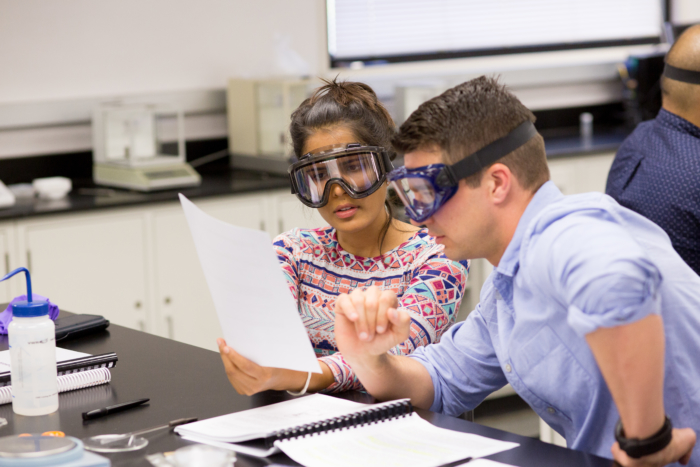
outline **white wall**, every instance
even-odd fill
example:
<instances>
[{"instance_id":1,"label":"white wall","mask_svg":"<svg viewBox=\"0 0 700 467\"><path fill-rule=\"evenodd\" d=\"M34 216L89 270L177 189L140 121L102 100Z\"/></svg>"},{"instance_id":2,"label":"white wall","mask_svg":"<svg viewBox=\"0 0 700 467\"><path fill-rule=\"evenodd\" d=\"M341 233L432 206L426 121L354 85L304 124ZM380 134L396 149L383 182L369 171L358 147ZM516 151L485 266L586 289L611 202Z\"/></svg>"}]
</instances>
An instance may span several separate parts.
<instances>
[{"instance_id":1,"label":"white wall","mask_svg":"<svg viewBox=\"0 0 700 467\"><path fill-rule=\"evenodd\" d=\"M319 55L318 18L321 0L0 0L0 158L91 150L90 116L93 108L100 102L117 98L126 101L166 102L180 105L186 113L186 139L226 137L225 88L228 77L263 77L290 74L317 74Z\"/></svg>"},{"instance_id":2,"label":"white wall","mask_svg":"<svg viewBox=\"0 0 700 467\"><path fill-rule=\"evenodd\" d=\"M11 103L200 89L222 89L230 76L261 76L283 73L290 67L281 62L275 54L275 40L286 42L305 64L307 74L315 72L318 66L316 17L318 10L315 0L0 0L0 103Z\"/></svg>"}]
</instances>

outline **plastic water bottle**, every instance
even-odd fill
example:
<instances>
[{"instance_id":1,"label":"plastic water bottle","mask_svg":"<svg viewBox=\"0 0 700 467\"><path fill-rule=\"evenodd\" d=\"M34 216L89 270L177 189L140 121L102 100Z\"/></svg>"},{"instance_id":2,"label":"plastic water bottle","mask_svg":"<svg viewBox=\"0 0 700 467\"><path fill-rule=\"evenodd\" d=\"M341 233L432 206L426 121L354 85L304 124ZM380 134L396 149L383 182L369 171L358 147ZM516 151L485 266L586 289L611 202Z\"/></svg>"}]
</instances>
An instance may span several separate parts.
<instances>
[{"instance_id":1,"label":"plastic water bottle","mask_svg":"<svg viewBox=\"0 0 700 467\"><path fill-rule=\"evenodd\" d=\"M8 333L11 363L11 379L13 411L18 414L28 416L36 416L49 414L58 410L58 395L55 332L54 322L49 318L49 307L47 301L32 301L31 284L29 273L25 268L19 268L0 280L4 280L19 272L25 272L27 279L27 301L14 303L12 307L13 319L8 328Z\"/></svg>"}]
</instances>

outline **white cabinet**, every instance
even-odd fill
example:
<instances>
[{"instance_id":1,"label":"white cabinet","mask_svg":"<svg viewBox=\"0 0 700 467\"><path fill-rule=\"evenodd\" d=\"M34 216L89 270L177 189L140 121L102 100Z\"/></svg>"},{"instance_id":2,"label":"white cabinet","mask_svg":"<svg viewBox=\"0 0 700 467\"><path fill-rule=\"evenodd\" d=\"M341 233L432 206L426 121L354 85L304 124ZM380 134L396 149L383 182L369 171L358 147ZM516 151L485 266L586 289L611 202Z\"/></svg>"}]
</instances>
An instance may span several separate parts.
<instances>
[{"instance_id":1,"label":"white cabinet","mask_svg":"<svg viewBox=\"0 0 700 467\"><path fill-rule=\"evenodd\" d=\"M11 253L11 246L13 243L11 238L13 231L10 225L6 225L0 224L0 276L3 276L12 270ZM0 283L0 303L8 303L12 298L12 280Z\"/></svg>"},{"instance_id":2,"label":"white cabinet","mask_svg":"<svg viewBox=\"0 0 700 467\"><path fill-rule=\"evenodd\" d=\"M607 153L603 154L556 158L548 160L550 171L551 179L565 195L597 191L598 192L605 192L605 188L608 174L614 158L614 153Z\"/></svg>"},{"instance_id":3,"label":"white cabinet","mask_svg":"<svg viewBox=\"0 0 700 467\"><path fill-rule=\"evenodd\" d=\"M215 338L223 336L209 291L184 214L178 202L175 206L155 210L153 216L153 229L152 244L155 284L155 301L158 312L158 324L157 329L161 335L194 345L217 351ZM210 215L227 223L253 229L264 229L267 200L262 195L252 196L228 197L222 200L210 201L195 200L195 204Z\"/></svg>"},{"instance_id":4,"label":"white cabinet","mask_svg":"<svg viewBox=\"0 0 700 467\"><path fill-rule=\"evenodd\" d=\"M62 308L73 312L102 315L113 323L148 331L147 321L148 311L146 290L147 280L145 241L145 223L143 214L139 209L115 214L96 213L56 217L23 222L18 225L17 237L21 259L31 272L33 288L36 293L47 297Z\"/></svg>"},{"instance_id":5,"label":"white cabinet","mask_svg":"<svg viewBox=\"0 0 700 467\"><path fill-rule=\"evenodd\" d=\"M280 233L290 230L295 227L306 228L317 228L329 225L321 216L316 209L308 207L301 203L295 195L288 193L275 195L272 200L273 204L273 209L276 210L275 216L277 220L277 224L273 224L274 230L274 236Z\"/></svg>"},{"instance_id":6,"label":"white cabinet","mask_svg":"<svg viewBox=\"0 0 700 467\"><path fill-rule=\"evenodd\" d=\"M0 275L5 274L5 269L26 266L31 271L34 291L49 298L63 309L78 313L101 314L115 324L147 331L205 348L216 350L215 338L222 336L214 307L180 203L173 202L76 214L58 215L0 223ZM318 227L326 224L316 210L307 208L285 189L244 195L232 195L194 201L196 205L211 215L229 224L266 231L272 236L295 227ZM24 281L18 280L0 283L0 302L5 302L24 292Z\"/></svg>"}]
</instances>

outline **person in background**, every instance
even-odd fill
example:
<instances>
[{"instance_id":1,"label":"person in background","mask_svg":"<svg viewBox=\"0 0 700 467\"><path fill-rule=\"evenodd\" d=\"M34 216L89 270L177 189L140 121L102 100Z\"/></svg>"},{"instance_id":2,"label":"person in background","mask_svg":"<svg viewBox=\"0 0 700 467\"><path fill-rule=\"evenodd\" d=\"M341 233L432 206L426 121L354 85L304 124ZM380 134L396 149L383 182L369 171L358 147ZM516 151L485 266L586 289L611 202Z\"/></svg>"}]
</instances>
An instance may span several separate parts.
<instances>
[{"instance_id":1,"label":"person in background","mask_svg":"<svg viewBox=\"0 0 700 467\"><path fill-rule=\"evenodd\" d=\"M622 205L648 218L661 227L669 236L674 248L696 274L700 274L700 31L700 24L686 30L678 39L666 56L666 67L661 79L662 97L662 108L654 120L641 123L619 148L608 176L606 192Z\"/></svg>"},{"instance_id":2,"label":"person in background","mask_svg":"<svg viewBox=\"0 0 700 467\"><path fill-rule=\"evenodd\" d=\"M339 294L373 286L393 292L399 299L399 307L410 315L411 323L407 338L387 351L393 354L407 355L418 347L439 341L441 336L455 321L464 292L469 263L449 261L442 252L443 248L426 231L393 218L387 198L386 174L391 168L391 139L396 132L393 120L370 87L360 83L334 81L321 87L292 114L290 132L297 161L289 169L293 189L302 203L317 210L330 226L316 229L293 229L274 238L274 247L323 372L318 374L262 367L235 353L235 343L218 342L222 359L229 379L238 393L251 394L270 389L294 391L295 396L310 391L337 392L362 388L351 368L337 350L334 334L335 302Z\"/></svg>"},{"instance_id":3,"label":"person in background","mask_svg":"<svg viewBox=\"0 0 700 467\"><path fill-rule=\"evenodd\" d=\"M385 353L406 337L410 320L391 292L372 288L337 297L335 335L338 347L368 392L380 400L408 398L418 407L455 416L475 407L490 393L509 383L546 423L566 438L568 447L614 459L624 466L660 466L675 462L700 466L700 458L690 458L700 424L700 276L694 275L673 248L666 234L655 224L600 193L564 196L550 180L543 140L534 127L534 116L521 102L494 79L483 77L461 84L422 104L402 125L393 146L404 154L405 165L387 175L414 222L426 225L450 259L485 258L495 267L481 290L480 303L465 321L452 326L438 343L421 347L407 357Z\"/></svg>"}]
</instances>

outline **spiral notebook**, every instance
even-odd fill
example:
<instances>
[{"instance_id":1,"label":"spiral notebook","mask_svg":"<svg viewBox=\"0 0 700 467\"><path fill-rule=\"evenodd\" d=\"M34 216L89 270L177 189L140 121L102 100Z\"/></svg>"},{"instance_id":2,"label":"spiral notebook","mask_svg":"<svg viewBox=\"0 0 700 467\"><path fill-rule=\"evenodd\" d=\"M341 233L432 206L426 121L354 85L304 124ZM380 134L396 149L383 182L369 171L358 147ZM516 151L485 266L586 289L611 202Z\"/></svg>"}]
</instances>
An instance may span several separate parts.
<instances>
[{"instance_id":1,"label":"spiral notebook","mask_svg":"<svg viewBox=\"0 0 700 467\"><path fill-rule=\"evenodd\" d=\"M103 384L109 383L111 379L111 374L109 369L105 368L98 368L87 370L76 373L66 374L58 376L57 380L59 393L76 390ZM8 385L0 388L0 405L7 404L12 402L12 386Z\"/></svg>"},{"instance_id":2,"label":"spiral notebook","mask_svg":"<svg viewBox=\"0 0 700 467\"><path fill-rule=\"evenodd\" d=\"M517 443L505 442L467 433L458 432L437 427L424 420L414 412L408 399L370 405L357 403L324 395L317 394L309 396L180 426L175 429L184 439L209 444L260 457L266 457L281 451L300 464L309 467L324 467L331 465L342 467L374 467L404 467L408 465L419 467L435 467L469 457L482 457L517 447Z\"/></svg>"},{"instance_id":3,"label":"spiral notebook","mask_svg":"<svg viewBox=\"0 0 700 467\"><path fill-rule=\"evenodd\" d=\"M92 355L60 348L56 348L57 360L57 374L58 376L81 372L101 368L113 368L116 364L118 360L117 354L113 352L96 355ZM9 358L9 351L4 351L0 353L0 369L8 368L6 371L0 371L0 387L11 385L11 376Z\"/></svg>"},{"instance_id":4,"label":"spiral notebook","mask_svg":"<svg viewBox=\"0 0 700 467\"><path fill-rule=\"evenodd\" d=\"M108 368L112 368L118 360L117 355L113 353L94 355L56 347L58 393L69 391L107 383L111 380L111 374ZM11 366L9 350L0 351L0 369L5 371L0 372L0 404L10 403L12 399L10 370Z\"/></svg>"}]
</instances>

